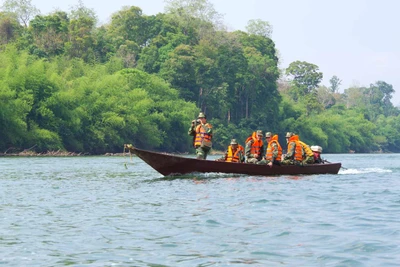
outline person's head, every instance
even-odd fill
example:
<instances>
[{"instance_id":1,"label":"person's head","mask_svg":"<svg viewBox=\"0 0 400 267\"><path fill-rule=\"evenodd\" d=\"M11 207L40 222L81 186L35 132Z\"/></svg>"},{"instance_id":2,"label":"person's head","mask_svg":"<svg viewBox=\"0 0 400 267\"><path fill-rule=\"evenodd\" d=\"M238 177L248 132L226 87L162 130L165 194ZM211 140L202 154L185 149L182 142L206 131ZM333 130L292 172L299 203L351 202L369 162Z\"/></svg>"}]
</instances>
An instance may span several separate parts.
<instances>
[{"instance_id":1,"label":"person's head","mask_svg":"<svg viewBox=\"0 0 400 267\"><path fill-rule=\"evenodd\" d=\"M199 118L203 124L206 120L206 115L202 112L200 112L198 116L198 120Z\"/></svg>"},{"instance_id":2,"label":"person's head","mask_svg":"<svg viewBox=\"0 0 400 267\"><path fill-rule=\"evenodd\" d=\"M286 141L288 142L291 136L292 137L294 134L291 132L287 132L285 138L286 136Z\"/></svg>"},{"instance_id":3,"label":"person's head","mask_svg":"<svg viewBox=\"0 0 400 267\"><path fill-rule=\"evenodd\" d=\"M313 152L318 154L318 155L322 153L322 147L314 145L310 147Z\"/></svg>"},{"instance_id":4,"label":"person's head","mask_svg":"<svg viewBox=\"0 0 400 267\"><path fill-rule=\"evenodd\" d=\"M235 148L234 149L238 147L238 143L236 139L232 139L230 143L230 145L233 147L231 148Z\"/></svg>"},{"instance_id":5,"label":"person's head","mask_svg":"<svg viewBox=\"0 0 400 267\"><path fill-rule=\"evenodd\" d=\"M256 132L257 140L262 140L263 136L262 130L257 130Z\"/></svg>"},{"instance_id":6,"label":"person's head","mask_svg":"<svg viewBox=\"0 0 400 267\"><path fill-rule=\"evenodd\" d=\"M270 141L272 137L272 133L270 132L266 132L265 137L266 137L266 141L269 142L270 142Z\"/></svg>"}]
</instances>

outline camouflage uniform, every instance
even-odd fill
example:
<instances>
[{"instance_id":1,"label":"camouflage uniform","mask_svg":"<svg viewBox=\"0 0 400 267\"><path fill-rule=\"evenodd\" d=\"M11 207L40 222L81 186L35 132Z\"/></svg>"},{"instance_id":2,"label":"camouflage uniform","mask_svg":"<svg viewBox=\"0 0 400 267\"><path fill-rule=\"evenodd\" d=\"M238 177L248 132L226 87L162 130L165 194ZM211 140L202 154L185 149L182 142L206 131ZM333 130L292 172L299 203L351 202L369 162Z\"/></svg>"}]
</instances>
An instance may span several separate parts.
<instances>
[{"instance_id":1,"label":"camouflage uniform","mask_svg":"<svg viewBox=\"0 0 400 267\"><path fill-rule=\"evenodd\" d=\"M271 145L272 149L273 147L273 152L272 156L274 160L273 160L273 164L279 165L281 164L276 161L275 160L277 158L278 154L278 144L277 146L276 142L272 142ZM271 160L267 160L264 158L260 161L256 163L259 164L267 164L271 162Z\"/></svg>"},{"instance_id":2,"label":"camouflage uniform","mask_svg":"<svg viewBox=\"0 0 400 267\"><path fill-rule=\"evenodd\" d=\"M303 159L302 163L303 165L310 164L314 164L315 162L314 155L311 149L308 145L301 141L299 141L302 146L303 155ZM307 154L307 150L309 151L309 155Z\"/></svg>"},{"instance_id":3,"label":"camouflage uniform","mask_svg":"<svg viewBox=\"0 0 400 267\"><path fill-rule=\"evenodd\" d=\"M239 159L239 163L243 163L245 161L245 157L242 149L241 151L239 147L236 148L240 150L239 151L237 155ZM224 162L225 161L226 161L228 157L229 153L229 147L228 149L225 153L224 157L222 158ZM243 150L243 147L242 148ZM233 151L233 148L232 149ZM236 150L235 151L236 153Z\"/></svg>"},{"instance_id":4,"label":"camouflage uniform","mask_svg":"<svg viewBox=\"0 0 400 267\"><path fill-rule=\"evenodd\" d=\"M295 142L289 142L288 147L287 154L286 154L281 162L282 165L301 165L302 163L302 162L294 160L294 159L296 144Z\"/></svg>"},{"instance_id":5,"label":"camouflage uniform","mask_svg":"<svg viewBox=\"0 0 400 267\"><path fill-rule=\"evenodd\" d=\"M264 145L261 147L260 154L256 158L255 155L251 154L251 150L253 142L253 140L251 140L246 143L245 152L245 154L247 158L246 162L249 163L256 163L262 160L263 156L265 152Z\"/></svg>"},{"instance_id":6,"label":"camouflage uniform","mask_svg":"<svg viewBox=\"0 0 400 267\"><path fill-rule=\"evenodd\" d=\"M196 158L199 159L204 159L204 161L207 157L207 156L211 149L211 145L210 147L206 146L197 145L195 146L196 152ZM188 131L188 135L190 135L194 137L195 139L196 135L196 127L200 124L196 121L192 121L191 127L190 127ZM212 128L210 124L209 123L205 123L204 125L203 123L203 127L206 131L206 133L212 135ZM200 113L198 117L199 118L205 118L205 115L202 113Z\"/></svg>"},{"instance_id":7,"label":"camouflage uniform","mask_svg":"<svg viewBox=\"0 0 400 267\"><path fill-rule=\"evenodd\" d=\"M238 154L239 158L239 162L242 163L245 161L245 157L243 151L240 151Z\"/></svg>"},{"instance_id":8,"label":"camouflage uniform","mask_svg":"<svg viewBox=\"0 0 400 267\"><path fill-rule=\"evenodd\" d=\"M315 162L314 157L312 156L305 156L306 158L302 161L303 165L308 164L314 164Z\"/></svg>"}]
</instances>

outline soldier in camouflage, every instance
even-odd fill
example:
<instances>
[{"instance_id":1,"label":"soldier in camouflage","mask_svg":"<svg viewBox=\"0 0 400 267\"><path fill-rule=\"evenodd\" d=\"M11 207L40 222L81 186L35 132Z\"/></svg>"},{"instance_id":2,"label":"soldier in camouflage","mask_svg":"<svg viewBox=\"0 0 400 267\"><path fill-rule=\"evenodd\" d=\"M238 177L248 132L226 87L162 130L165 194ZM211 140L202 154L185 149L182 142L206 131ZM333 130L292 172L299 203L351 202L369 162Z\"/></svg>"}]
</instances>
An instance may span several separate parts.
<instances>
[{"instance_id":1,"label":"soldier in camouflage","mask_svg":"<svg viewBox=\"0 0 400 267\"><path fill-rule=\"evenodd\" d=\"M204 113L200 112L197 120L193 120L189 129L188 132L189 135L193 136L193 145L196 150L196 159L206 159L209 152L210 152L212 145L212 125L208 123L206 117Z\"/></svg>"},{"instance_id":2,"label":"soldier in camouflage","mask_svg":"<svg viewBox=\"0 0 400 267\"><path fill-rule=\"evenodd\" d=\"M280 165L281 163L282 153L282 149L278 141L278 135L272 135L272 133L270 132L265 133L267 148L265 156L265 158L257 163L258 164L265 164L271 167L274 165Z\"/></svg>"},{"instance_id":3,"label":"soldier in camouflage","mask_svg":"<svg viewBox=\"0 0 400 267\"><path fill-rule=\"evenodd\" d=\"M281 162L282 165L301 165L302 161L302 156L303 152L300 144L298 144L298 136L291 132L287 132L286 136L287 144L287 151L286 155L284 155L283 159Z\"/></svg>"},{"instance_id":4,"label":"soldier in camouflage","mask_svg":"<svg viewBox=\"0 0 400 267\"><path fill-rule=\"evenodd\" d=\"M254 164L262 160L265 151L264 144L262 140L263 138L263 134L261 130L257 130L256 132L253 132L252 136L248 137L245 143L245 147L246 163L254 163Z\"/></svg>"}]
</instances>

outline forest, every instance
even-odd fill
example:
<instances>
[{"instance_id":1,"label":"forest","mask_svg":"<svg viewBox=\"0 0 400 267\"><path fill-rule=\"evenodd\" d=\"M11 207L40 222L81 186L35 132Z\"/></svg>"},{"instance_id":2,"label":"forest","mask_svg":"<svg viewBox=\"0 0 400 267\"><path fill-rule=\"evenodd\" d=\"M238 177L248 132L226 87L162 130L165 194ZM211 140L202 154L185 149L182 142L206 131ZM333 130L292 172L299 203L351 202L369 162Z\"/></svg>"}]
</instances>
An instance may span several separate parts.
<instances>
[{"instance_id":1,"label":"forest","mask_svg":"<svg viewBox=\"0 0 400 267\"><path fill-rule=\"evenodd\" d=\"M320 145L325 153L343 153L400 152L400 110L392 104L391 99L395 91L392 85L382 81L371 81L371 85L341 88L341 79L336 76L331 77L329 87L321 85L323 74L315 64L304 61L294 61L285 69L279 69L279 51L271 37L272 27L267 21L249 20L245 31L228 31L223 23L222 17L207 0L168 0L164 13L144 15L140 7L127 6L112 15L108 23L98 26L96 13L80 2L68 12L57 10L44 16L29 0L5 0L0 12L0 153L18 152L28 148L41 152L58 150L97 154L122 152L124 142L141 148L167 152L193 152L192 139L187 133L190 123L200 111L206 113L208 121L213 125L213 149L224 150L232 138L243 141L254 131L260 129L278 134L284 148L284 134L289 131L297 133L303 141L310 145Z\"/></svg>"}]
</instances>

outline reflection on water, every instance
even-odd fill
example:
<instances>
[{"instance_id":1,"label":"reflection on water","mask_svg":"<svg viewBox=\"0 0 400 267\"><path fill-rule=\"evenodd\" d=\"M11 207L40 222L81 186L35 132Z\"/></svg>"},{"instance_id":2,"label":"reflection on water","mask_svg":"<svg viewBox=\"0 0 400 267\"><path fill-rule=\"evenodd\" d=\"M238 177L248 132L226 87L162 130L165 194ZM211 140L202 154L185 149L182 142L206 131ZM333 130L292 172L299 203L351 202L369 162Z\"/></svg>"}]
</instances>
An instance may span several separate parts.
<instances>
[{"instance_id":1,"label":"reflection on water","mask_svg":"<svg viewBox=\"0 0 400 267\"><path fill-rule=\"evenodd\" d=\"M374 161L364 155L329 155L329 161L342 161L347 169L341 169L338 175L264 176L245 176L234 174L192 174L165 178L136 157L124 167L124 158L110 157L54 158L0 158L1 179L0 264L7 266L257 266L396 266L400 260L398 217L400 205L399 155L374 155Z\"/></svg>"}]
</instances>

